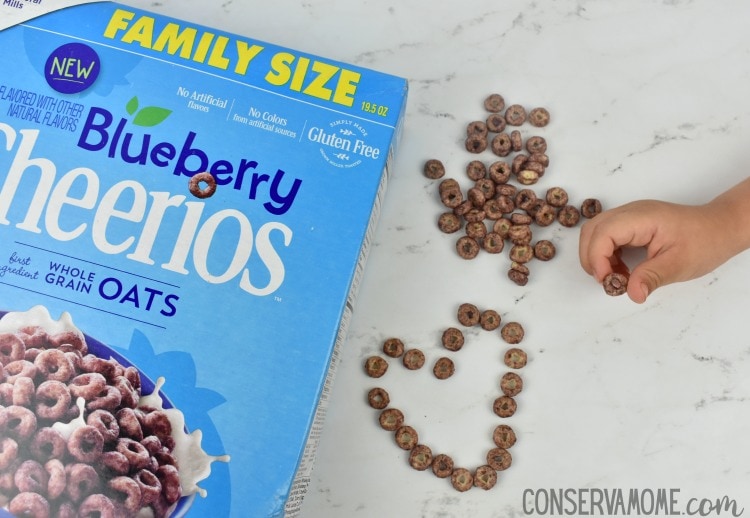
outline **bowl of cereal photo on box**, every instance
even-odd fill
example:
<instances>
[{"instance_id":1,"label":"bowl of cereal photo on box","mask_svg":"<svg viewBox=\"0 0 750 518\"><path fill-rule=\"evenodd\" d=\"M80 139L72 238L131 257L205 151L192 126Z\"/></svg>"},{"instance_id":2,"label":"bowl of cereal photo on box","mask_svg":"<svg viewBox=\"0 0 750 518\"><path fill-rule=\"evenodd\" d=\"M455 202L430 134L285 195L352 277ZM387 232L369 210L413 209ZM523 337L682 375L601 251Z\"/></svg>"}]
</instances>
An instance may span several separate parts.
<instances>
[{"instance_id":1,"label":"bowl of cereal photo on box","mask_svg":"<svg viewBox=\"0 0 750 518\"><path fill-rule=\"evenodd\" d=\"M152 381L120 354L76 328L67 312L55 321L44 306L37 306L25 312L0 312L0 517L7 513L23 517L178 517L186 514L196 494L202 492L196 484L209 474L211 461L228 459L208 456L200 449L200 434L188 434L183 414L159 391L165 380Z\"/></svg>"}]
</instances>

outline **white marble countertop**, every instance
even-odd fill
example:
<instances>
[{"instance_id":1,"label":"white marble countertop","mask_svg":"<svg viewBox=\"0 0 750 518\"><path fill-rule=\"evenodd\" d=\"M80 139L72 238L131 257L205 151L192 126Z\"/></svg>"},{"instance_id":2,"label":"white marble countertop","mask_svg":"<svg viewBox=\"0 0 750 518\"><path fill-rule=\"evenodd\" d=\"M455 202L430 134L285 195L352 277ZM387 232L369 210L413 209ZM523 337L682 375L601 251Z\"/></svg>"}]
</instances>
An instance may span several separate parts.
<instances>
[{"instance_id":1,"label":"white marble countertop","mask_svg":"<svg viewBox=\"0 0 750 518\"><path fill-rule=\"evenodd\" d=\"M582 516L599 496L637 491L647 505L649 493L663 490L676 499L675 511L711 511L710 503L725 496L749 514L750 450L750 344L747 321L750 256L743 254L704 278L659 290L641 307L623 297L611 298L578 266L578 230L552 225L537 233L555 242L559 255L551 262L534 264L527 287L514 286L506 277L508 258L485 254L470 262L456 256L453 237L438 232L435 222L441 211L436 184L420 173L424 160L438 157L465 186L464 165L474 157L461 147L466 123L486 116L480 103L488 93L499 92L511 103L549 108L553 122L538 133L548 140L551 165L534 189L563 186L575 202L597 196L607 208L643 197L691 203L704 201L743 179L750 162L750 57L750 4L737 0L718 3L708 0L527 1L399 2L328 0L313 3L281 0L272 3L183 0L127 0L129 4L409 78L410 89L405 130L333 390L316 466L302 512L304 518L401 517L494 517L549 516L542 507L548 494L565 492L584 507L565 507ZM439 338L443 328L456 324L455 309L462 301L498 310L505 320L517 320L527 328L523 347L530 354L517 414L506 420L519 433L512 464L492 491L455 492L447 481L411 469L389 433L377 427L377 413L365 403L366 390L380 383L422 436L420 440L469 468L482 464L498 419L492 412L506 346L495 333L467 331L467 346L456 355L457 373L449 381L437 382L427 368L408 374L396 365L376 384L362 372L363 360L392 335L422 349L431 361L441 354Z\"/></svg>"}]
</instances>

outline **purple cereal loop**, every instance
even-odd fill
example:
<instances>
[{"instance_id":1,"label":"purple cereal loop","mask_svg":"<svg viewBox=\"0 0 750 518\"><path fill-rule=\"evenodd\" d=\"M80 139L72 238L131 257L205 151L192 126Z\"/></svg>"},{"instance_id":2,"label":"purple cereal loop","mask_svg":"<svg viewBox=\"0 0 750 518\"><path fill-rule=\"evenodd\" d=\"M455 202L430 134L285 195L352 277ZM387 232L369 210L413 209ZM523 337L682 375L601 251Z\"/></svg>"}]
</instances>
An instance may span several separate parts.
<instances>
[{"instance_id":1,"label":"purple cereal loop","mask_svg":"<svg viewBox=\"0 0 750 518\"><path fill-rule=\"evenodd\" d=\"M59 421L65 416L72 402L72 398L68 387L60 381L48 380L40 384L36 391L36 403L35 407L37 416L43 419L54 421Z\"/></svg>"},{"instance_id":2,"label":"purple cereal loop","mask_svg":"<svg viewBox=\"0 0 750 518\"><path fill-rule=\"evenodd\" d=\"M34 435L29 446L29 450L33 457L40 462L46 462L53 459L62 459L67 452L66 446L67 442L60 432L50 427L45 427L37 430Z\"/></svg>"},{"instance_id":3,"label":"purple cereal loop","mask_svg":"<svg viewBox=\"0 0 750 518\"><path fill-rule=\"evenodd\" d=\"M94 399L105 389L107 382L104 376L98 373L85 373L74 377L68 385L71 395L76 398L81 397L88 401L90 401Z\"/></svg>"},{"instance_id":4,"label":"purple cereal loop","mask_svg":"<svg viewBox=\"0 0 750 518\"><path fill-rule=\"evenodd\" d=\"M131 470L138 470L148 466L151 456L144 446L135 440L126 438L122 438L118 440L115 450L124 455L128 460Z\"/></svg>"},{"instance_id":5,"label":"purple cereal loop","mask_svg":"<svg viewBox=\"0 0 750 518\"><path fill-rule=\"evenodd\" d=\"M169 465L163 465L157 470L156 475L159 479L162 485L162 494L170 505L174 503L181 497L181 489L178 471L176 467Z\"/></svg>"},{"instance_id":6,"label":"purple cereal loop","mask_svg":"<svg viewBox=\"0 0 750 518\"><path fill-rule=\"evenodd\" d=\"M34 398L35 389L34 382L31 378L19 377L13 386L12 400L12 404L27 407L31 406Z\"/></svg>"},{"instance_id":7,"label":"purple cereal loop","mask_svg":"<svg viewBox=\"0 0 750 518\"><path fill-rule=\"evenodd\" d=\"M116 475L123 475L128 473L130 469L130 465L127 457L118 451L105 451L100 458L100 463L106 468L106 472Z\"/></svg>"},{"instance_id":8,"label":"purple cereal loop","mask_svg":"<svg viewBox=\"0 0 750 518\"><path fill-rule=\"evenodd\" d=\"M42 496L33 492L21 492L14 497L10 502L8 509L13 515L21 517L50 518L50 509L49 502Z\"/></svg>"},{"instance_id":9,"label":"purple cereal loop","mask_svg":"<svg viewBox=\"0 0 750 518\"><path fill-rule=\"evenodd\" d=\"M127 476L113 477L107 484L110 496L115 503L120 505L127 511L132 514L136 514L140 510L142 497L140 486L133 478Z\"/></svg>"},{"instance_id":10,"label":"purple cereal loop","mask_svg":"<svg viewBox=\"0 0 750 518\"><path fill-rule=\"evenodd\" d=\"M81 504L78 510L78 518L116 518L117 516L115 505L108 497L102 494L92 494L85 499Z\"/></svg>"},{"instance_id":11,"label":"purple cereal loop","mask_svg":"<svg viewBox=\"0 0 750 518\"><path fill-rule=\"evenodd\" d=\"M5 364L6 380L9 383L13 384L20 377L35 378L39 371L33 363L25 360L18 360Z\"/></svg>"},{"instance_id":12,"label":"purple cereal loop","mask_svg":"<svg viewBox=\"0 0 750 518\"><path fill-rule=\"evenodd\" d=\"M99 476L95 469L88 464L79 463L70 464L65 467L67 479L66 493L73 502L78 502L97 492L101 486L101 481Z\"/></svg>"},{"instance_id":13,"label":"purple cereal loop","mask_svg":"<svg viewBox=\"0 0 750 518\"><path fill-rule=\"evenodd\" d=\"M10 467L17 459L18 453L18 443L14 440L8 437L0 438L0 471L3 471Z\"/></svg>"},{"instance_id":14,"label":"purple cereal loop","mask_svg":"<svg viewBox=\"0 0 750 518\"><path fill-rule=\"evenodd\" d=\"M65 345L69 345L76 350L80 351L84 356L89 351L83 333L76 329L53 334L49 339L50 343L55 347L59 348Z\"/></svg>"},{"instance_id":15,"label":"purple cereal loop","mask_svg":"<svg viewBox=\"0 0 750 518\"><path fill-rule=\"evenodd\" d=\"M23 341L17 336L11 333L0 333L0 364L7 365L12 362L24 359L26 347Z\"/></svg>"},{"instance_id":16,"label":"purple cereal loop","mask_svg":"<svg viewBox=\"0 0 750 518\"><path fill-rule=\"evenodd\" d=\"M37 417L32 411L25 407L14 405L5 407L0 412L5 415L0 416L0 421L3 425L0 435L9 436L21 441L25 441L32 437L37 428Z\"/></svg>"},{"instance_id":17,"label":"purple cereal loop","mask_svg":"<svg viewBox=\"0 0 750 518\"><path fill-rule=\"evenodd\" d=\"M97 398L87 402L86 407L87 411L93 411L99 409L114 411L119 407L122 399L120 392L115 386L107 385Z\"/></svg>"},{"instance_id":18,"label":"purple cereal loop","mask_svg":"<svg viewBox=\"0 0 750 518\"><path fill-rule=\"evenodd\" d=\"M120 428L114 415L110 411L98 409L92 412L89 415L86 419L87 424L96 428L102 436L106 444L114 443L119 437Z\"/></svg>"},{"instance_id":19,"label":"purple cereal loop","mask_svg":"<svg viewBox=\"0 0 750 518\"><path fill-rule=\"evenodd\" d=\"M14 482L17 488L21 492L30 492L42 494L46 492L47 485L49 476L43 466L35 460L26 460L19 466L14 475Z\"/></svg>"},{"instance_id":20,"label":"purple cereal loop","mask_svg":"<svg viewBox=\"0 0 750 518\"><path fill-rule=\"evenodd\" d=\"M140 442L144 437L142 427L135 410L128 408L123 408L115 414L121 430L121 434L123 437L133 439Z\"/></svg>"},{"instance_id":21,"label":"purple cereal loop","mask_svg":"<svg viewBox=\"0 0 750 518\"><path fill-rule=\"evenodd\" d=\"M67 478L64 464L58 459L50 459L44 464L44 468L48 475L47 491L47 495L51 500L55 500L63 494L66 488L67 482Z\"/></svg>"},{"instance_id":22,"label":"purple cereal loop","mask_svg":"<svg viewBox=\"0 0 750 518\"><path fill-rule=\"evenodd\" d=\"M70 436L67 442L68 451L79 462L92 464L98 461L103 452L104 440L102 436L95 427L86 425L76 429Z\"/></svg>"},{"instance_id":23,"label":"purple cereal loop","mask_svg":"<svg viewBox=\"0 0 750 518\"><path fill-rule=\"evenodd\" d=\"M63 382L67 382L75 375L75 370L71 361L64 352L56 349L48 349L40 353L34 360L34 364L43 378L47 380L53 380Z\"/></svg>"},{"instance_id":24,"label":"purple cereal loop","mask_svg":"<svg viewBox=\"0 0 750 518\"><path fill-rule=\"evenodd\" d=\"M143 505L149 505L158 499L162 491L162 487L161 483L156 475L150 471L144 469L137 472L134 476L134 480L140 487Z\"/></svg>"}]
</instances>

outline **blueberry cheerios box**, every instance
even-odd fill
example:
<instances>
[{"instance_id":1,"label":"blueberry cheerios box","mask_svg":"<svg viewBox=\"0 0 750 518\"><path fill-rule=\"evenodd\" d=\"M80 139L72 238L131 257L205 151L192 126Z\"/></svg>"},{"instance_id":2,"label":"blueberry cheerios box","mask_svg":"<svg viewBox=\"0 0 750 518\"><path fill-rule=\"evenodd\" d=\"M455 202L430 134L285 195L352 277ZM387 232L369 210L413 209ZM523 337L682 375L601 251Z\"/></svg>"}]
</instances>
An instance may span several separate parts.
<instances>
[{"instance_id":1,"label":"blueberry cheerios box","mask_svg":"<svg viewBox=\"0 0 750 518\"><path fill-rule=\"evenodd\" d=\"M296 515L309 478L327 394L386 183L403 116L407 87L404 79L105 1L71 6L21 21L0 32L0 289L0 515L37 516L271 517ZM45 2L23 0L3 4L6 12Z\"/></svg>"}]
</instances>

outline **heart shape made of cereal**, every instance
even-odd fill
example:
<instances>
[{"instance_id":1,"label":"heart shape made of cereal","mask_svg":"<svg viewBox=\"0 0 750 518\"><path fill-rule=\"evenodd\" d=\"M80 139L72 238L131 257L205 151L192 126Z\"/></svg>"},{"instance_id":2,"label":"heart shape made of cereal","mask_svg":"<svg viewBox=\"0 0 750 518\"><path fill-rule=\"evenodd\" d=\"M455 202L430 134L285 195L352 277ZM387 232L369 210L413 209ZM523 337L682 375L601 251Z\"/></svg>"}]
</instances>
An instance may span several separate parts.
<instances>
[{"instance_id":1,"label":"heart shape made of cereal","mask_svg":"<svg viewBox=\"0 0 750 518\"><path fill-rule=\"evenodd\" d=\"M493 447L486 452L486 463L472 469L456 466L452 457L444 453L435 453L429 445L420 442L419 432L409 424L402 410L391 404L390 393L381 385L368 390L367 403L378 412L378 422L381 428L392 433L396 446L408 452L408 462L411 467L420 471L430 470L437 478L449 478L454 489L463 492L475 487L489 490L497 484L498 472L507 470L512 462L511 448L517 441L516 432L506 420L512 417L517 411L516 397L523 391L523 380L518 371L527 365L527 354L518 346L525 336L523 326L517 322L502 323L501 315L493 309L480 310L474 304L464 303L459 306L457 313L458 324L465 329L480 327L483 331L494 332L508 345L503 355L504 371L500 378L497 396L492 403L492 410L499 420L492 434ZM365 372L372 378L382 378L390 368L402 367L409 371L417 371L430 364L435 380L447 380L453 376L460 361L459 354L466 342L465 333L458 327L448 327L442 332L441 341L444 351L436 358L428 358L420 348L407 347L401 339L394 337L386 339L382 345L382 354L369 355L364 364Z\"/></svg>"}]
</instances>

